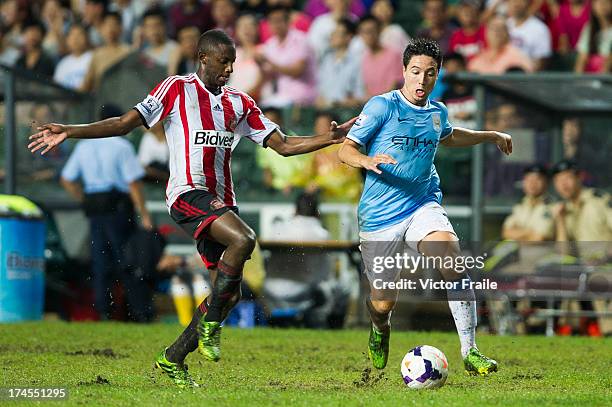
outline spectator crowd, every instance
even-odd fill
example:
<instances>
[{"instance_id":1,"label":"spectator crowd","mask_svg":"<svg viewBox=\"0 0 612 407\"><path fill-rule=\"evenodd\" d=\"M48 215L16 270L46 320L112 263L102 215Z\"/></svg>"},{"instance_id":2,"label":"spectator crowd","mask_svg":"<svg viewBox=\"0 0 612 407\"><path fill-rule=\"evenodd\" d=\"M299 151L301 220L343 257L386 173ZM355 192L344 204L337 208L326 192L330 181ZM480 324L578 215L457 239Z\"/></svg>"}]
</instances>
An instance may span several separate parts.
<instances>
[{"instance_id":1,"label":"spectator crowd","mask_svg":"<svg viewBox=\"0 0 612 407\"><path fill-rule=\"evenodd\" d=\"M84 91L95 91L107 69L133 52L137 52L167 71L169 75L191 73L197 69L197 40L201 33L212 28L222 28L235 39L238 49L232 85L253 95L262 105L282 108L291 105L327 107L333 106L356 107L372 96L391 90L401 84L401 54L411 34L436 39L447 59L456 61L455 68L485 74L500 74L510 71L572 70L576 72L605 73L610 71L610 51L612 40L612 0L428 0L422 1L361 0L3 0L0 7L0 63L48 77L68 88ZM420 25L402 23L402 17L414 11L422 14Z\"/></svg>"}]
</instances>

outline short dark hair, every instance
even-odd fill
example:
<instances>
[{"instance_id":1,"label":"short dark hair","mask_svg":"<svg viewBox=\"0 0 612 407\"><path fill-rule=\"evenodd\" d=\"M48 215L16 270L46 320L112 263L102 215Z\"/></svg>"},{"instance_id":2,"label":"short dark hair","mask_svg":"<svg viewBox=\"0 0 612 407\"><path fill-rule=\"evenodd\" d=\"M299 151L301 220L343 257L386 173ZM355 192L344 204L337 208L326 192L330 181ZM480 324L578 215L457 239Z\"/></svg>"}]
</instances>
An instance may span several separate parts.
<instances>
[{"instance_id":1,"label":"short dark hair","mask_svg":"<svg viewBox=\"0 0 612 407\"><path fill-rule=\"evenodd\" d=\"M282 117L282 110L276 107L270 106L266 106L268 107L262 107L262 109L261 109L264 115L269 114L269 113L276 114Z\"/></svg>"},{"instance_id":2,"label":"short dark hair","mask_svg":"<svg viewBox=\"0 0 612 407\"><path fill-rule=\"evenodd\" d=\"M336 121L337 123L339 119L338 117L333 111L329 110L317 110L315 114L315 120L319 119L321 117L326 117L330 118L331 121Z\"/></svg>"},{"instance_id":3,"label":"short dark hair","mask_svg":"<svg viewBox=\"0 0 612 407\"><path fill-rule=\"evenodd\" d=\"M145 11L145 12L142 16L141 21L143 21L143 23L145 19L149 17L155 17L160 18L165 24L165 15L162 9L158 7L153 7L149 9Z\"/></svg>"},{"instance_id":4,"label":"short dark hair","mask_svg":"<svg viewBox=\"0 0 612 407\"><path fill-rule=\"evenodd\" d=\"M445 63L446 63L450 61L456 61L460 63L465 67L466 65L466 60L462 54L456 52L452 52L447 54L443 57Z\"/></svg>"},{"instance_id":5,"label":"short dark hair","mask_svg":"<svg viewBox=\"0 0 612 407\"><path fill-rule=\"evenodd\" d=\"M369 21L370 22L374 22L378 28L380 30L382 27L381 21L377 18L371 14L366 14L360 19L358 25L360 26L365 23Z\"/></svg>"},{"instance_id":6,"label":"short dark hair","mask_svg":"<svg viewBox=\"0 0 612 407\"><path fill-rule=\"evenodd\" d=\"M566 171L572 171L574 174L578 174L579 170L579 168L575 161L571 160L562 160L554 165L551 171L552 175L555 175L561 172Z\"/></svg>"},{"instance_id":7,"label":"short dark hair","mask_svg":"<svg viewBox=\"0 0 612 407\"><path fill-rule=\"evenodd\" d=\"M211 53L215 49L222 45L234 47L235 45L234 41L227 33L220 29L212 29L203 33L200 37L198 44L198 51L204 53Z\"/></svg>"},{"instance_id":8,"label":"short dark hair","mask_svg":"<svg viewBox=\"0 0 612 407\"><path fill-rule=\"evenodd\" d=\"M546 165L538 163L535 163L524 168L523 175L525 175L531 173L536 173L545 177L547 179L549 175L549 171Z\"/></svg>"},{"instance_id":9,"label":"short dark hair","mask_svg":"<svg viewBox=\"0 0 612 407\"><path fill-rule=\"evenodd\" d=\"M319 217L320 215L318 205L318 199L316 195L317 194L304 192L297 197L296 204L296 215L306 216L311 217Z\"/></svg>"},{"instance_id":10,"label":"short dark hair","mask_svg":"<svg viewBox=\"0 0 612 407\"><path fill-rule=\"evenodd\" d=\"M46 30L44 25L38 20L30 19L25 22L23 26L22 31L23 32L30 28L34 28L38 29L41 33L43 38L46 34Z\"/></svg>"},{"instance_id":11,"label":"short dark hair","mask_svg":"<svg viewBox=\"0 0 612 407\"><path fill-rule=\"evenodd\" d=\"M277 4L277 5L267 7L265 15L268 16L275 12L284 12L287 18L289 17L291 12L291 8L288 7L281 4Z\"/></svg>"},{"instance_id":12,"label":"short dark hair","mask_svg":"<svg viewBox=\"0 0 612 407\"><path fill-rule=\"evenodd\" d=\"M337 22L337 24L343 26L348 33L352 35L355 35L356 31L356 25L349 18L343 17L344 18L340 18Z\"/></svg>"},{"instance_id":13,"label":"short dark hair","mask_svg":"<svg viewBox=\"0 0 612 407\"><path fill-rule=\"evenodd\" d=\"M177 29L176 34L177 38L179 37L181 32L188 30L196 29L198 32L199 35L200 31L200 30L198 26L194 25L185 25L187 26L183 26Z\"/></svg>"},{"instance_id":14,"label":"short dark hair","mask_svg":"<svg viewBox=\"0 0 612 407\"><path fill-rule=\"evenodd\" d=\"M108 7L109 0L86 0L86 2L91 3L99 4L103 6L103 7L105 11Z\"/></svg>"},{"instance_id":15,"label":"short dark hair","mask_svg":"<svg viewBox=\"0 0 612 407\"><path fill-rule=\"evenodd\" d=\"M408 65L412 57L422 55L432 57L437 63L437 69L440 70L442 65L442 57L439 45L435 40L424 38L415 38L408 43L403 54L403 63L404 69Z\"/></svg>"},{"instance_id":16,"label":"short dark hair","mask_svg":"<svg viewBox=\"0 0 612 407\"><path fill-rule=\"evenodd\" d=\"M104 18L103 19L105 20L110 17L116 19L119 24L122 25L122 17L120 13L115 11L109 11L104 14Z\"/></svg>"}]
</instances>

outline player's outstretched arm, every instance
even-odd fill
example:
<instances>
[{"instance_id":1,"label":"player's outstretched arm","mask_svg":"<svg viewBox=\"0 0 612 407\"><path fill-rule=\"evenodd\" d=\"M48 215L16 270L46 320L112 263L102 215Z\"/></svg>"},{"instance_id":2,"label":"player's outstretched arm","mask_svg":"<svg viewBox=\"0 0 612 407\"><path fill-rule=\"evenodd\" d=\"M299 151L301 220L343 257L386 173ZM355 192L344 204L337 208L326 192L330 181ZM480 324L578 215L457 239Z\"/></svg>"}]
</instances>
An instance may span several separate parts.
<instances>
[{"instance_id":1,"label":"player's outstretched arm","mask_svg":"<svg viewBox=\"0 0 612 407\"><path fill-rule=\"evenodd\" d=\"M279 131L275 131L270 137L267 142L267 147L271 148L278 153L284 156L289 156L302 154L312 152L331 145L342 143L346 135L357 118L353 118L339 126L335 121L331 122L329 132L324 135L288 137Z\"/></svg>"},{"instance_id":2,"label":"player's outstretched arm","mask_svg":"<svg viewBox=\"0 0 612 407\"><path fill-rule=\"evenodd\" d=\"M359 151L360 146L354 140L346 139L338 152L338 156L341 161L355 168L363 168L374 172L381 175L382 171L377 166L381 164L396 164L397 162L393 157L387 154L379 154L373 157L363 154Z\"/></svg>"},{"instance_id":3,"label":"player's outstretched arm","mask_svg":"<svg viewBox=\"0 0 612 407\"><path fill-rule=\"evenodd\" d=\"M493 131L479 131L462 128L454 128L451 134L442 140L441 144L448 147L465 147L483 143L495 143L501 151L507 155L512 154L512 139L510 135L501 132Z\"/></svg>"},{"instance_id":4,"label":"player's outstretched arm","mask_svg":"<svg viewBox=\"0 0 612 407\"><path fill-rule=\"evenodd\" d=\"M127 134L135 128L143 124L140 114L136 110L132 109L119 117L115 117L88 124L72 125L66 125L55 123L51 123L43 125L37 128L38 133L34 134L29 137L31 141L27 147L33 153L42 149L41 156L56 147L68 138L76 138L80 139L89 138L101 138Z\"/></svg>"}]
</instances>

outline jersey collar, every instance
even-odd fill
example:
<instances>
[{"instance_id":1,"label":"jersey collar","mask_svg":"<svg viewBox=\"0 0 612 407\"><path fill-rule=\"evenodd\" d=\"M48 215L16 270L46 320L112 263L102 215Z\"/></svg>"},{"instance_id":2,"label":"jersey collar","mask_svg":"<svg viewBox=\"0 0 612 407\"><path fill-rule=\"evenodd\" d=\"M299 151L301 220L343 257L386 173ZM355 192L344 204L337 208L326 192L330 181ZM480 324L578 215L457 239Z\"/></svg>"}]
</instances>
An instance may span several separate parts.
<instances>
[{"instance_id":1,"label":"jersey collar","mask_svg":"<svg viewBox=\"0 0 612 407\"><path fill-rule=\"evenodd\" d=\"M428 98L427 102L425 106L419 106L412 103L404 96L402 92L398 89L399 90L395 90L396 93L402 101L410 107L417 110L426 110L430 108L430 102Z\"/></svg>"},{"instance_id":2,"label":"jersey collar","mask_svg":"<svg viewBox=\"0 0 612 407\"><path fill-rule=\"evenodd\" d=\"M226 87L224 86L221 87L221 91L218 95L214 95L213 93L209 91L203 82L196 73L192 74L195 76L196 80L203 90L215 98L219 98L220 97L225 93Z\"/></svg>"}]
</instances>

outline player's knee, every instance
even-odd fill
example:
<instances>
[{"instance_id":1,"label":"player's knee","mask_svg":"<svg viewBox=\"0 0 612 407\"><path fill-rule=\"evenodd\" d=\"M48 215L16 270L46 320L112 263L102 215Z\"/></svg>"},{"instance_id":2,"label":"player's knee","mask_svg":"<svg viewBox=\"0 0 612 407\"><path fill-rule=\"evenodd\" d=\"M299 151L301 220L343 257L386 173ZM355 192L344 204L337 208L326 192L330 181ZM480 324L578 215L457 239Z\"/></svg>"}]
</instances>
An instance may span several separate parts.
<instances>
[{"instance_id":1,"label":"player's knee","mask_svg":"<svg viewBox=\"0 0 612 407\"><path fill-rule=\"evenodd\" d=\"M250 230L237 234L233 240L231 245L234 250L246 259L250 256L254 249L256 244L256 239L255 235L253 231L249 229Z\"/></svg>"},{"instance_id":2,"label":"player's knee","mask_svg":"<svg viewBox=\"0 0 612 407\"><path fill-rule=\"evenodd\" d=\"M449 232L434 232L421 241L418 246L419 252L426 256L447 258L450 257L456 257L460 255L460 246L457 237L453 234Z\"/></svg>"},{"instance_id":3,"label":"player's knee","mask_svg":"<svg viewBox=\"0 0 612 407\"><path fill-rule=\"evenodd\" d=\"M384 314L384 315L388 314L394 309L395 305L395 301L390 301L386 300L380 301L374 300L371 302L373 310L379 314Z\"/></svg>"}]
</instances>

